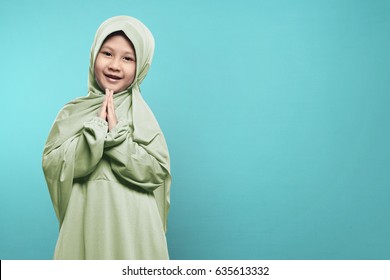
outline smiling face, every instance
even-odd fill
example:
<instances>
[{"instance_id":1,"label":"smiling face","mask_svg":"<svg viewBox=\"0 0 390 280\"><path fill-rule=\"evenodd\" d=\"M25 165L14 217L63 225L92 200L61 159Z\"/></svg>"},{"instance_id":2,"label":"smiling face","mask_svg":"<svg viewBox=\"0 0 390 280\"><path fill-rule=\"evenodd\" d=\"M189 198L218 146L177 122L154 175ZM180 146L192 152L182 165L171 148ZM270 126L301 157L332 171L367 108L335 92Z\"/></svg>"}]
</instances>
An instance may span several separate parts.
<instances>
[{"instance_id":1,"label":"smiling face","mask_svg":"<svg viewBox=\"0 0 390 280\"><path fill-rule=\"evenodd\" d=\"M104 93L106 89L113 90L115 94L128 88L134 80L136 72L136 56L134 48L129 39L125 35L115 34L106 38L97 55L94 67L95 79L99 86Z\"/></svg>"}]
</instances>

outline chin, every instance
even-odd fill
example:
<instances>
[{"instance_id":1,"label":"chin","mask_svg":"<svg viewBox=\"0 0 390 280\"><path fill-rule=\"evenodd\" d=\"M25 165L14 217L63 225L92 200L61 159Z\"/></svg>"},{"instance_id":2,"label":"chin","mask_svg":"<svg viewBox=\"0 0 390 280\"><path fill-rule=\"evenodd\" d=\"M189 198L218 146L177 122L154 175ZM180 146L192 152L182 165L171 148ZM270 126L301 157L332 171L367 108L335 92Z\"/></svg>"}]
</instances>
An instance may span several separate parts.
<instances>
[{"instance_id":1,"label":"chin","mask_svg":"<svg viewBox=\"0 0 390 280\"><path fill-rule=\"evenodd\" d=\"M113 90L114 94L120 92L121 92L126 89L124 89L120 87L114 87L111 85L103 85L103 88L102 89L104 93L106 89L108 89Z\"/></svg>"},{"instance_id":2,"label":"chin","mask_svg":"<svg viewBox=\"0 0 390 280\"><path fill-rule=\"evenodd\" d=\"M120 88L118 89L113 89L114 93L115 94L123 91L127 89L128 88Z\"/></svg>"}]
</instances>

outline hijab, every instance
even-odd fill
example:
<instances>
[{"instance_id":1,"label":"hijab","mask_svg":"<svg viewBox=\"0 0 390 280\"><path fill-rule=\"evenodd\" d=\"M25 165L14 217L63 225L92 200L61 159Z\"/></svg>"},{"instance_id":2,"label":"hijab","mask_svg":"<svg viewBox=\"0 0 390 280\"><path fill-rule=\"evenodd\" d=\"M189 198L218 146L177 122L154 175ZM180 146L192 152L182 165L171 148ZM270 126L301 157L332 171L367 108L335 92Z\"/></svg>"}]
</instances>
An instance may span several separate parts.
<instances>
[{"instance_id":1,"label":"hijab","mask_svg":"<svg viewBox=\"0 0 390 280\"><path fill-rule=\"evenodd\" d=\"M126 90L114 94L115 111L119 121L123 120L129 122L133 140L150 154L155 157L168 174L163 184L154 191L156 201L165 231L167 226L167 216L170 203L170 188L171 180L169 155L165 139L157 121L148 105L141 96L140 85L147 74L151 64L154 51L154 39L148 28L141 21L129 16L117 16L104 21L97 30L90 52L90 62L88 82L88 95L74 100L66 104L58 114L50 132L44 148L42 163L45 176L55 211L61 227L64 218L71 193L74 176L74 154L77 144L74 140L81 135L85 122L96 117L104 99L104 92L99 87L95 79L94 66L98 52L107 36L116 31L122 31L133 44L136 55L136 74L133 82ZM56 156L49 156L55 152Z\"/></svg>"}]
</instances>

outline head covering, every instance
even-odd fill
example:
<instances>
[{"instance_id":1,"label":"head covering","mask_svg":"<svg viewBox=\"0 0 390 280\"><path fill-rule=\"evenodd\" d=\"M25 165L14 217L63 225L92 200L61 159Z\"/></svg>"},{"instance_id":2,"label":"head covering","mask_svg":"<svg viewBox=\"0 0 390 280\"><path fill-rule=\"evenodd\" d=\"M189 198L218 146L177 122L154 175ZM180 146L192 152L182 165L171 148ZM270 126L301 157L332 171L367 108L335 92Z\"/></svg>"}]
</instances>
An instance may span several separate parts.
<instances>
[{"instance_id":1,"label":"head covering","mask_svg":"<svg viewBox=\"0 0 390 280\"><path fill-rule=\"evenodd\" d=\"M102 92L95 79L94 72L94 66L97 55L106 37L116 31L123 31L133 44L136 54L136 77L133 83L130 87L135 87L139 86L149 70L152 60L154 52L154 39L148 28L142 23L136 19L128 16L117 16L107 20L101 24L97 31L91 48L90 57L89 79L88 84L90 93Z\"/></svg>"},{"instance_id":2,"label":"head covering","mask_svg":"<svg viewBox=\"0 0 390 280\"><path fill-rule=\"evenodd\" d=\"M133 44L136 55L136 76L129 88L114 95L115 108L118 119L128 121L133 131L133 140L140 145L150 154L156 158L162 167L170 173L170 167L169 154L163 134L151 110L142 97L140 90L140 85L149 70L152 60L154 49L154 39L148 28L138 20L129 16L117 16L104 21L97 30L91 49L88 85L88 95L74 100L65 105L56 118L44 148L43 159L43 168L53 204L61 226L71 194L73 180L74 152L78 141L72 141L81 134L85 122L96 116L102 104L104 97L104 92L99 87L95 79L94 68L96 57L106 37L115 31L123 31ZM170 192L171 176L168 175L163 185L156 189L154 193L165 230L167 223L167 217L170 201ZM61 146L64 152L53 161L53 157L47 156Z\"/></svg>"}]
</instances>

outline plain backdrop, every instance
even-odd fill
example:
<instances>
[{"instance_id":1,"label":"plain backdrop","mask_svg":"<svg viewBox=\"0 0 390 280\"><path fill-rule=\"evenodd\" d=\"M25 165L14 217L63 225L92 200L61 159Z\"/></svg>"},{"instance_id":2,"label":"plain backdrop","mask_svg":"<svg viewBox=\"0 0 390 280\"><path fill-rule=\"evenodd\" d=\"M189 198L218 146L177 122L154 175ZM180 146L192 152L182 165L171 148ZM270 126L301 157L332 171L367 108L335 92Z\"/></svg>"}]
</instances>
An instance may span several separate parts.
<instances>
[{"instance_id":1,"label":"plain backdrop","mask_svg":"<svg viewBox=\"0 0 390 280\"><path fill-rule=\"evenodd\" d=\"M101 1L12 1L0 0L0 98L2 121L0 144L1 161L0 172L0 259L51 259L58 234L58 226L41 167L41 156L45 141L58 111L68 101L87 94L89 51L96 30L102 21L112 16L126 14L140 19L151 29L156 41L155 57L150 72L141 86L143 96L153 110L165 134L171 155L173 179L168 231L168 242L171 259L390 259L390 109L390 1L338 0L209 1L205 0L181 1Z\"/></svg>"}]
</instances>

